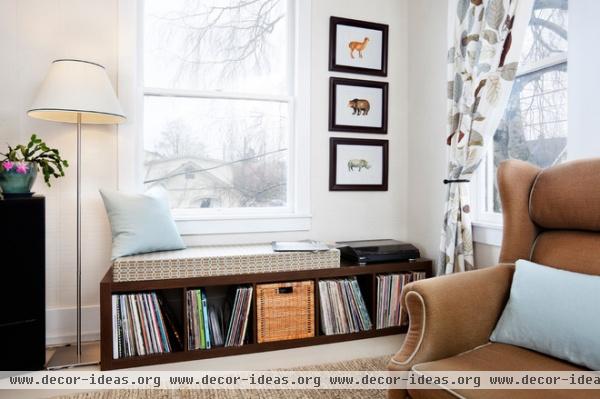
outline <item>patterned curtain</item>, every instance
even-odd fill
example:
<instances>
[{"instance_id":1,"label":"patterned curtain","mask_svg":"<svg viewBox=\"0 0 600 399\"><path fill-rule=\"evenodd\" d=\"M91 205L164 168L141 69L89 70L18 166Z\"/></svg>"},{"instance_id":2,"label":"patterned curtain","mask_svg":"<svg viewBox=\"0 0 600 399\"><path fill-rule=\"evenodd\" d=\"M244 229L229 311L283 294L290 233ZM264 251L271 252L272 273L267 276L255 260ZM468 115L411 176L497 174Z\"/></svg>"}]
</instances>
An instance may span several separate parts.
<instances>
[{"instance_id":1,"label":"patterned curtain","mask_svg":"<svg viewBox=\"0 0 600 399\"><path fill-rule=\"evenodd\" d=\"M485 153L485 147L492 139L505 110L516 73L522 45L533 7L533 0L450 0L449 30L450 46L448 53L448 93L449 111L447 144L449 148L448 178L444 181L448 186L441 244L441 255L438 265L438 275L474 269L469 186L468 182L479 165Z\"/></svg>"}]
</instances>

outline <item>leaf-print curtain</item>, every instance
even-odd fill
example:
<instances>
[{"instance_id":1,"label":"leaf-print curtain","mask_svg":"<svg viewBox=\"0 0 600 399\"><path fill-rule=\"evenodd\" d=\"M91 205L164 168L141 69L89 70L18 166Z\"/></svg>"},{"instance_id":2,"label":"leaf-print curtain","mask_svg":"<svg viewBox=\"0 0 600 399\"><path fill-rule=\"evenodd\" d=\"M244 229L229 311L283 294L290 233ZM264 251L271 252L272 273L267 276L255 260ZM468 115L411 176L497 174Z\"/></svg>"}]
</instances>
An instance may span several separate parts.
<instances>
[{"instance_id":1,"label":"leaf-print curtain","mask_svg":"<svg viewBox=\"0 0 600 399\"><path fill-rule=\"evenodd\" d=\"M449 8L449 31L450 47L448 53L448 93L449 111L447 144L449 148L448 176L445 181L448 187L441 243L441 255L438 265L438 275L474 269L469 182L485 153L485 146L491 141L505 110L516 73L520 52L533 6L533 0L451 0Z\"/></svg>"}]
</instances>

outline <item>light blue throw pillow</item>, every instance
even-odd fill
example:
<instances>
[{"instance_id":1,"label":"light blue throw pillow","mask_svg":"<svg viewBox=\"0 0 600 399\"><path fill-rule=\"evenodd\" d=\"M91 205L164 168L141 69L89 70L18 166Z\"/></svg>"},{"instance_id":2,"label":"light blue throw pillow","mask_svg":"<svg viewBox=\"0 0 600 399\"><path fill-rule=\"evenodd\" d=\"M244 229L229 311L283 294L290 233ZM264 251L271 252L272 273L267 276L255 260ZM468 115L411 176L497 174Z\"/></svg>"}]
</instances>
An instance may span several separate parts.
<instances>
[{"instance_id":1,"label":"light blue throw pillow","mask_svg":"<svg viewBox=\"0 0 600 399\"><path fill-rule=\"evenodd\" d=\"M575 273L541 265L518 259L508 302L490 338L491 341L510 344L530 349L595 370L600 370L600 276Z\"/></svg>"},{"instance_id":2,"label":"light blue throw pillow","mask_svg":"<svg viewBox=\"0 0 600 399\"><path fill-rule=\"evenodd\" d=\"M112 259L129 255L159 251L184 249L185 247L171 214L167 194L163 188L153 188L145 194L128 194L111 190L100 190L101 195L110 221L112 233Z\"/></svg>"}]
</instances>

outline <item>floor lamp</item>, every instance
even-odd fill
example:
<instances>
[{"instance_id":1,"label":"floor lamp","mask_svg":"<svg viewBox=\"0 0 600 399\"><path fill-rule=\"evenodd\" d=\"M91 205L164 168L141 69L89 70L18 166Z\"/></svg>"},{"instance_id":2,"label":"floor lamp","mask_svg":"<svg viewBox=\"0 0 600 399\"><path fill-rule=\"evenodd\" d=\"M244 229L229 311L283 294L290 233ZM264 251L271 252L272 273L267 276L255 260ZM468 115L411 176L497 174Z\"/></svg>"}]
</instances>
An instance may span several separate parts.
<instances>
[{"instance_id":1,"label":"floor lamp","mask_svg":"<svg viewBox=\"0 0 600 399\"><path fill-rule=\"evenodd\" d=\"M30 117L51 121L77 124L77 254L76 271L77 293L77 327L76 344L58 348L48 364L49 369L63 368L95 364L99 362L98 344L82 345L81 326L81 184L81 165L82 123L97 124L117 124L125 121L125 117L103 65L87 61L72 59L58 59L53 62L32 106L28 113Z\"/></svg>"}]
</instances>

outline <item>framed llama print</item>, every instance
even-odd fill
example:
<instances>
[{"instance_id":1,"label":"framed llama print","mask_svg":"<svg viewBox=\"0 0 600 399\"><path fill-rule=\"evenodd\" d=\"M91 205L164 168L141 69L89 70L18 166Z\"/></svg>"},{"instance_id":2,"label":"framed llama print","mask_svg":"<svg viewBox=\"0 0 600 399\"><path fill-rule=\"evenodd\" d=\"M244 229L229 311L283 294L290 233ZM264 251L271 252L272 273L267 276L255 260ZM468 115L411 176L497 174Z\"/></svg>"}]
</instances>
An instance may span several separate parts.
<instances>
[{"instance_id":1,"label":"framed llama print","mask_svg":"<svg viewBox=\"0 0 600 399\"><path fill-rule=\"evenodd\" d=\"M336 17L330 17L330 36L329 67L330 71L357 73L381 76L387 76L388 40L388 25Z\"/></svg>"},{"instance_id":2,"label":"framed llama print","mask_svg":"<svg viewBox=\"0 0 600 399\"><path fill-rule=\"evenodd\" d=\"M382 82L350 79L330 77L329 117L329 131L336 131L387 134L388 109L388 82Z\"/></svg>"},{"instance_id":3,"label":"framed llama print","mask_svg":"<svg viewBox=\"0 0 600 399\"><path fill-rule=\"evenodd\" d=\"M388 191L388 140L341 138L332 137L330 141L330 164L329 187L330 191Z\"/></svg>"}]
</instances>

